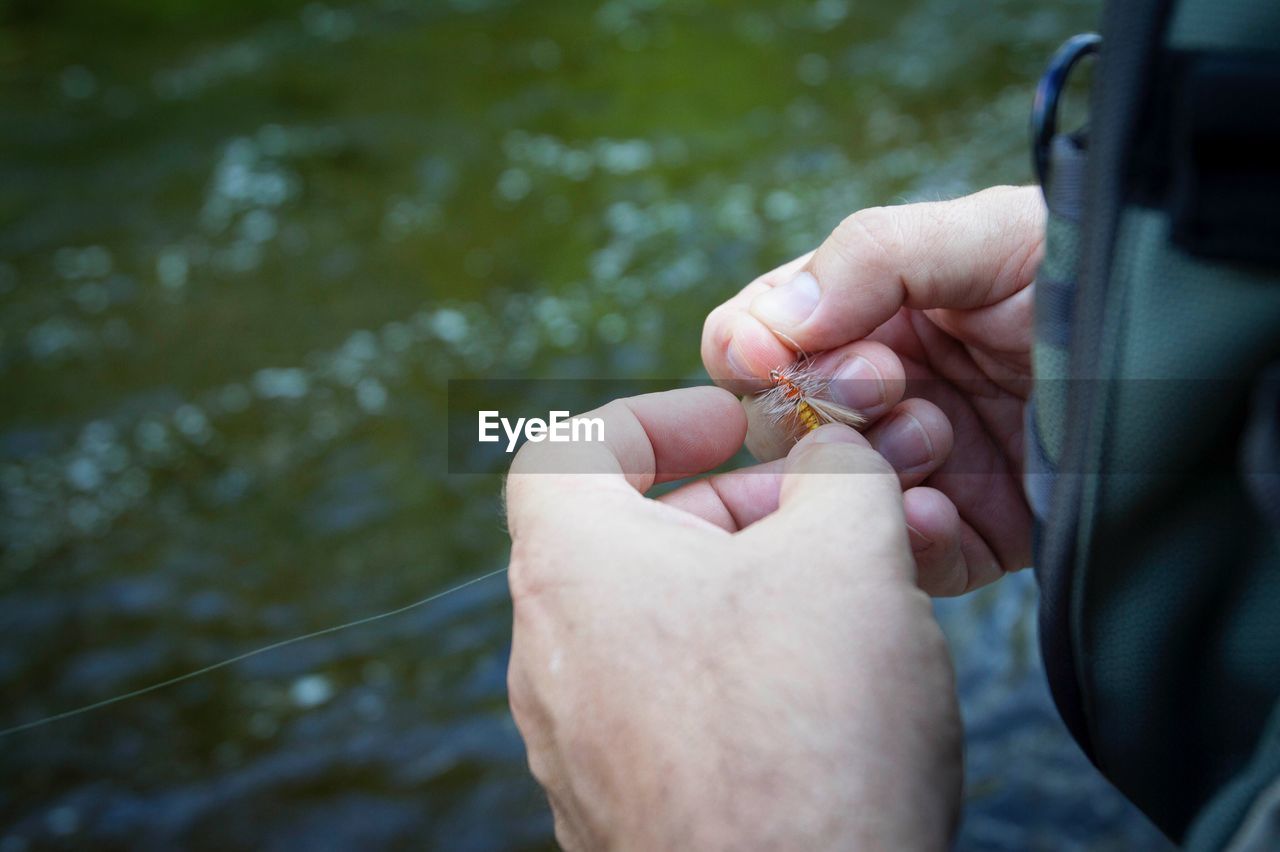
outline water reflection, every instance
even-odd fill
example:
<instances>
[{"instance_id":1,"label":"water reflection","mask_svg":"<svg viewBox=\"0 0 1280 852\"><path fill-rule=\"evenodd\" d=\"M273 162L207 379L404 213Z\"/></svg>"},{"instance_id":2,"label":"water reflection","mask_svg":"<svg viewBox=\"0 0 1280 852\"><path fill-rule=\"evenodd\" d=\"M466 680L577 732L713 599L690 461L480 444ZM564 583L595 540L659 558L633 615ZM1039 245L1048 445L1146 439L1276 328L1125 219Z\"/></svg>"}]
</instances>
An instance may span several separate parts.
<instances>
[{"instance_id":1,"label":"water reflection","mask_svg":"<svg viewBox=\"0 0 1280 852\"><path fill-rule=\"evenodd\" d=\"M1089 3L1004 0L975 12L962 0L671 3L649 0L536 4L511 0L179 3L69 2L14 5L0 47L5 134L0 143L0 365L7 394L0 427L0 725L21 722L181 673L270 642L400 605L506 562L494 481L445 476L444 383L450 376L697 377L700 322L710 308L759 272L807 249L853 208L1028 179L1024 134L1030 84L1051 47L1092 20ZM550 843L549 822L506 711L503 680L509 611L500 577L389 621L291 647L104 711L0 742L0 850L84 844L148 848L542 847ZM1097 849L1147 834L1064 742L1027 656L1028 589L1011 582L991 618L989 597L948 606L970 717L973 799L961 844L1000 849L1051 845L1061 832ZM995 758L1027 739L1045 747L1014 777Z\"/></svg>"}]
</instances>

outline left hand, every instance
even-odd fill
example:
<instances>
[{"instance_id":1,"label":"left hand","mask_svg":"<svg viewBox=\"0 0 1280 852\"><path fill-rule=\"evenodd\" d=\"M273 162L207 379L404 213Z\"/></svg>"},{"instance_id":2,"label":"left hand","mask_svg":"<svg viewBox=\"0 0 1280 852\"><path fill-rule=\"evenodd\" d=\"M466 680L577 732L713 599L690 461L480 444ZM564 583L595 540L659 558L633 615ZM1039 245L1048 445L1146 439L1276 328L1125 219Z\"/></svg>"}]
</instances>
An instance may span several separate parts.
<instances>
[{"instance_id":1,"label":"left hand","mask_svg":"<svg viewBox=\"0 0 1280 852\"><path fill-rule=\"evenodd\" d=\"M1031 564L1032 516L1022 488L1023 422L1032 381L1034 279L1043 253L1046 211L1039 187L995 187L962 198L860 210L845 219L815 251L758 278L709 314L701 348L708 373L719 383L739 393L761 390L771 369L794 361L797 351L815 354L814 371L833 379L830 396L867 414L877 428L909 422L901 406L932 401L954 440L955 451L941 468L903 493L922 587L934 594L955 596ZM757 457L770 458L777 449L757 433L750 444Z\"/></svg>"},{"instance_id":2,"label":"left hand","mask_svg":"<svg viewBox=\"0 0 1280 852\"><path fill-rule=\"evenodd\" d=\"M526 444L514 461L507 486L514 627L508 682L512 711L526 743L532 770L549 795L560 843L567 849L628 848L946 848L957 813L961 775L960 724L949 657L927 596L916 587L898 477L862 436L842 426L826 426L800 441L784 461L693 482L654 501L643 496L651 485L712 469L739 449L746 429L745 415L733 395L715 388L695 388L616 401L589 415L605 419L605 443Z\"/></svg>"}]
</instances>

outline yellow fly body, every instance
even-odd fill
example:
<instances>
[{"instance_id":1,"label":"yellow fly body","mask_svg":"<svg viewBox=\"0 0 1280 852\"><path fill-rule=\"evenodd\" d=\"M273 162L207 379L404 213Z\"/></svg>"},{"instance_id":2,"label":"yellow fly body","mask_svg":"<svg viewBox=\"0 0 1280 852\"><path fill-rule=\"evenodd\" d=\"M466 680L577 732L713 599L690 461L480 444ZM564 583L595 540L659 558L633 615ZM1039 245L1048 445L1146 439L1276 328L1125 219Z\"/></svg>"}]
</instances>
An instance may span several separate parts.
<instances>
[{"instance_id":1,"label":"yellow fly body","mask_svg":"<svg viewBox=\"0 0 1280 852\"><path fill-rule=\"evenodd\" d=\"M856 410L839 404L827 398L828 380L808 367L808 360L770 371L771 386L759 394L762 410L773 422L797 421L810 432L827 423L841 423L857 429L863 428L868 422L866 417Z\"/></svg>"},{"instance_id":2,"label":"yellow fly body","mask_svg":"<svg viewBox=\"0 0 1280 852\"><path fill-rule=\"evenodd\" d=\"M822 423L819 416L810 404L803 399L797 404L795 414L810 432L817 429Z\"/></svg>"}]
</instances>

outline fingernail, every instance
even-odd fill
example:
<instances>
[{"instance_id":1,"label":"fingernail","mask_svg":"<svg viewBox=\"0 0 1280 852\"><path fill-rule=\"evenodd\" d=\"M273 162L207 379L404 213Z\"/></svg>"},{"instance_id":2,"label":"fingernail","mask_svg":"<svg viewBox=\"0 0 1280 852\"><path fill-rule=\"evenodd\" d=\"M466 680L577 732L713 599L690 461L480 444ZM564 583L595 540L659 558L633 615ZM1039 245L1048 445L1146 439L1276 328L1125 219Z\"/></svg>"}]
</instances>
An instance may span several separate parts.
<instances>
[{"instance_id":1,"label":"fingernail","mask_svg":"<svg viewBox=\"0 0 1280 852\"><path fill-rule=\"evenodd\" d=\"M744 379L750 379L754 378L739 345L736 341L731 341L726 351L726 361L735 378Z\"/></svg>"},{"instance_id":2,"label":"fingernail","mask_svg":"<svg viewBox=\"0 0 1280 852\"><path fill-rule=\"evenodd\" d=\"M841 424L832 423L824 425L808 434L804 440L811 443L864 443L865 441L855 430Z\"/></svg>"},{"instance_id":3,"label":"fingernail","mask_svg":"<svg viewBox=\"0 0 1280 852\"><path fill-rule=\"evenodd\" d=\"M913 527L909 524L906 524L909 536L909 540L913 553L919 553L927 549L932 546L934 542L918 530Z\"/></svg>"},{"instance_id":4,"label":"fingernail","mask_svg":"<svg viewBox=\"0 0 1280 852\"><path fill-rule=\"evenodd\" d=\"M757 296L750 305L750 312L772 329L790 328L800 324L811 315L818 304L821 292L815 277L807 271L802 271L788 281Z\"/></svg>"},{"instance_id":5,"label":"fingernail","mask_svg":"<svg viewBox=\"0 0 1280 852\"><path fill-rule=\"evenodd\" d=\"M876 448L894 468L900 472L907 472L929 463L933 457L933 448L928 436L920 423L913 415L905 411L897 414L884 427Z\"/></svg>"},{"instance_id":6,"label":"fingernail","mask_svg":"<svg viewBox=\"0 0 1280 852\"><path fill-rule=\"evenodd\" d=\"M855 356L841 364L835 373L828 387L828 392L833 400L864 413L879 407L885 402L885 385L879 370L867 359L861 356Z\"/></svg>"}]
</instances>

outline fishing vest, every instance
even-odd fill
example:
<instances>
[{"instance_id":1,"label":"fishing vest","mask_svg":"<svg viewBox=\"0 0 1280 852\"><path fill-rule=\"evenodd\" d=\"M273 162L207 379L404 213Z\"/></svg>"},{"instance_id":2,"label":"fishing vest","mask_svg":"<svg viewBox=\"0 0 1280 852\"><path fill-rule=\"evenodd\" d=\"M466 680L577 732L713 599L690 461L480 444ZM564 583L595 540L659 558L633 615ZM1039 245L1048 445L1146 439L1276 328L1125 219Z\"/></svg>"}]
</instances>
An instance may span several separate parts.
<instances>
[{"instance_id":1,"label":"fishing vest","mask_svg":"<svg viewBox=\"0 0 1280 852\"><path fill-rule=\"evenodd\" d=\"M1074 737L1097 767L1171 838L1191 849L1280 850L1280 3L1275 0L1131 0L1106 3L1100 37L1080 36L1064 45L1040 84L1033 119L1033 147L1049 211L1045 257L1036 281L1035 391L1027 411L1025 488L1037 521L1035 540L1042 651L1055 702ZM1069 69L1095 52L1087 128L1072 133L1055 128L1056 100Z\"/></svg>"}]
</instances>

